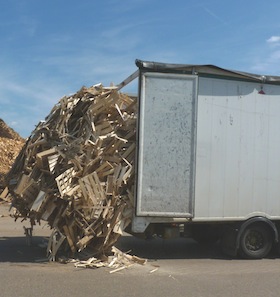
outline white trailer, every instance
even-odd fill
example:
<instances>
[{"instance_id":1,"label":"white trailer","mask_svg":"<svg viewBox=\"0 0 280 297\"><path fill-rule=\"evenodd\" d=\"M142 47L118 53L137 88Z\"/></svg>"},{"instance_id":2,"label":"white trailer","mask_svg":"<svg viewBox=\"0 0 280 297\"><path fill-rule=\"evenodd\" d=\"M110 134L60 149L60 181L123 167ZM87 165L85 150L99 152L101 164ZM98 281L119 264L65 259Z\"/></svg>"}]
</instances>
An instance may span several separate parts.
<instances>
[{"instance_id":1,"label":"white trailer","mask_svg":"<svg viewBox=\"0 0 280 297\"><path fill-rule=\"evenodd\" d=\"M136 187L135 196L135 212L130 231L133 233L160 234L167 236L180 231L198 240L221 239L223 248L228 254L236 255L238 251L243 255L250 258L261 258L267 255L274 244L278 244L280 226L280 77L258 75L228 70L210 65L184 65L149 62L137 60L138 72L119 85L122 87L138 75L139 79Z\"/></svg>"}]
</instances>

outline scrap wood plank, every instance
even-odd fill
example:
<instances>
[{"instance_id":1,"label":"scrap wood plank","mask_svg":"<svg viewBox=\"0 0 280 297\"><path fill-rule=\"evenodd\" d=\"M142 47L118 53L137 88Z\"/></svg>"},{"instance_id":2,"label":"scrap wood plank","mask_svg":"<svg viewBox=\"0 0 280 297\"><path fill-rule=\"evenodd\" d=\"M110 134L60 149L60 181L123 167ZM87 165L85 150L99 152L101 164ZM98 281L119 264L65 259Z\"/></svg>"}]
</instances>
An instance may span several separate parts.
<instances>
[{"instance_id":1,"label":"scrap wood plank","mask_svg":"<svg viewBox=\"0 0 280 297\"><path fill-rule=\"evenodd\" d=\"M131 190L129 189L127 190L127 194L130 202L132 206L133 205L135 204L134 201L134 193L133 195L134 191L134 186Z\"/></svg>"},{"instance_id":2,"label":"scrap wood plank","mask_svg":"<svg viewBox=\"0 0 280 297\"><path fill-rule=\"evenodd\" d=\"M114 226L119 222L121 215L122 210L124 209L125 205L121 204L123 205L117 206L113 214L113 216L107 224L108 230L107 234L104 241L104 244L108 243L110 239L110 236L114 229ZM113 233L117 234L116 232Z\"/></svg>"},{"instance_id":3,"label":"scrap wood plank","mask_svg":"<svg viewBox=\"0 0 280 297\"><path fill-rule=\"evenodd\" d=\"M109 154L107 155L113 154L118 150L118 146L117 148L115 137L110 137L112 138L106 138L108 139L106 145L104 145L103 154Z\"/></svg>"},{"instance_id":4,"label":"scrap wood plank","mask_svg":"<svg viewBox=\"0 0 280 297\"><path fill-rule=\"evenodd\" d=\"M115 106L113 105L119 101L119 95L116 89L113 89L107 93L109 94L103 99L105 99L104 102L105 107L106 105L107 111L110 107L111 108Z\"/></svg>"},{"instance_id":5,"label":"scrap wood plank","mask_svg":"<svg viewBox=\"0 0 280 297\"><path fill-rule=\"evenodd\" d=\"M23 174L22 175L17 183L17 185L14 190L15 193L19 195L20 195L24 188L28 186L29 184L33 183L33 181L30 177L29 175Z\"/></svg>"},{"instance_id":6,"label":"scrap wood plank","mask_svg":"<svg viewBox=\"0 0 280 297\"><path fill-rule=\"evenodd\" d=\"M95 206L92 208L91 209L89 217L90 221L92 219L98 219L100 216L102 212L103 208L104 207L100 205L96 205L98 206Z\"/></svg>"},{"instance_id":7,"label":"scrap wood plank","mask_svg":"<svg viewBox=\"0 0 280 297\"><path fill-rule=\"evenodd\" d=\"M90 174L80 179L79 180L80 185L83 193L85 197L92 199L92 200L95 206L101 199L101 201L105 199L106 197L104 189L102 185L96 172L97 171L95 171Z\"/></svg>"},{"instance_id":8,"label":"scrap wood plank","mask_svg":"<svg viewBox=\"0 0 280 297\"><path fill-rule=\"evenodd\" d=\"M115 257L117 257L119 260L120 261L124 262L125 264L130 263L136 263L141 265L145 265L147 263L147 259L146 259L125 253L120 250L114 246L112 248L112 252L114 253Z\"/></svg>"},{"instance_id":9,"label":"scrap wood plank","mask_svg":"<svg viewBox=\"0 0 280 297\"><path fill-rule=\"evenodd\" d=\"M94 238L94 235L86 235L77 242L77 245L81 251L84 247L86 247L89 242Z\"/></svg>"},{"instance_id":10,"label":"scrap wood plank","mask_svg":"<svg viewBox=\"0 0 280 297\"><path fill-rule=\"evenodd\" d=\"M105 93L103 97L101 96L97 97L93 103L89 108L90 112L94 115L98 115L105 112L107 115L107 109L105 101L106 100L105 97L106 96Z\"/></svg>"},{"instance_id":11,"label":"scrap wood plank","mask_svg":"<svg viewBox=\"0 0 280 297\"><path fill-rule=\"evenodd\" d=\"M100 174L101 179L102 178L106 178L105 177L114 173L114 167L106 171L102 171Z\"/></svg>"},{"instance_id":12,"label":"scrap wood plank","mask_svg":"<svg viewBox=\"0 0 280 297\"><path fill-rule=\"evenodd\" d=\"M74 175L74 168L72 167L65 171L57 177L55 179L60 193L62 197L67 193L67 191L71 190L72 186L71 188L72 179Z\"/></svg>"},{"instance_id":13,"label":"scrap wood plank","mask_svg":"<svg viewBox=\"0 0 280 297\"><path fill-rule=\"evenodd\" d=\"M99 174L100 172L103 176L103 172L111 171L114 167L110 162L106 161L107 162L104 162L94 171Z\"/></svg>"},{"instance_id":14,"label":"scrap wood plank","mask_svg":"<svg viewBox=\"0 0 280 297\"><path fill-rule=\"evenodd\" d=\"M125 228L128 226L129 222L126 222L126 220L122 218L121 220L120 218L114 226L113 231L115 233L119 233L117 234L123 235L124 233Z\"/></svg>"},{"instance_id":15,"label":"scrap wood plank","mask_svg":"<svg viewBox=\"0 0 280 297\"><path fill-rule=\"evenodd\" d=\"M101 260L94 257L92 257L87 260L83 261L74 261L74 266L80 268L96 268L103 267L106 265Z\"/></svg>"},{"instance_id":16,"label":"scrap wood plank","mask_svg":"<svg viewBox=\"0 0 280 297\"><path fill-rule=\"evenodd\" d=\"M34 200L34 197L38 197L37 196L39 192L40 191L39 186L34 180L30 180L33 182L31 182L23 189L19 195L20 196L28 203L28 204L30 208L30 203L32 204Z\"/></svg>"},{"instance_id":17,"label":"scrap wood plank","mask_svg":"<svg viewBox=\"0 0 280 297\"><path fill-rule=\"evenodd\" d=\"M120 267L110 271L109 273L113 273L126 269L134 264L128 264L130 265L122 266Z\"/></svg>"},{"instance_id":18,"label":"scrap wood plank","mask_svg":"<svg viewBox=\"0 0 280 297\"><path fill-rule=\"evenodd\" d=\"M49 240L47 249L49 256L49 258L51 261L55 261L55 258L58 251L60 247L64 241L66 237L58 230L54 229L51 235Z\"/></svg>"},{"instance_id":19,"label":"scrap wood plank","mask_svg":"<svg viewBox=\"0 0 280 297\"><path fill-rule=\"evenodd\" d=\"M9 201L9 195L10 195L8 187L4 187L6 188L1 192L0 199L1 199L5 201Z\"/></svg>"},{"instance_id":20,"label":"scrap wood plank","mask_svg":"<svg viewBox=\"0 0 280 297\"><path fill-rule=\"evenodd\" d=\"M128 148L127 147L122 155L122 157L130 162L132 162L135 157L134 153L135 151L136 146L135 142L134 142L130 144Z\"/></svg>"},{"instance_id":21,"label":"scrap wood plank","mask_svg":"<svg viewBox=\"0 0 280 297\"><path fill-rule=\"evenodd\" d=\"M133 169L129 166L123 166L120 164L115 168L114 175L114 184L120 187L123 182L126 183L126 180L132 170Z\"/></svg>"},{"instance_id":22,"label":"scrap wood plank","mask_svg":"<svg viewBox=\"0 0 280 297\"><path fill-rule=\"evenodd\" d=\"M100 94L100 90L101 84L97 85L95 85L85 89L85 92L91 95L96 96Z\"/></svg>"},{"instance_id":23,"label":"scrap wood plank","mask_svg":"<svg viewBox=\"0 0 280 297\"><path fill-rule=\"evenodd\" d=\"M81 162L77 156L75 156L75 157L70 160L70 161L74 166L75 176L81 176L83 172L83 168Z\"/></svg>"},{"instance_id":24,"label":"scrap wood plank","mask_svg":"<svg viewBox=\"0 0 280 297\"><path fill-rule=\"evenodd\" d=\"M76 250L73 238L68 226L66 225L64 225L63 228L65 235L67 239L69 245L72 252L74 253Z\"/></svg>"},{"instance_id":25,"label":"scrap wood plank","mask_svg":"<svg viewBox=\"0 0 280 297\"><path fill-rule=\"evenodd\" d=\"M57 212L56 210L55 216L52 223L52 226L58 228L59 225L60 227L62 220L63 222L63 212L64 214L66 207L67 209L67 205L64 200L60 199L56 199L55 203Z\"/></svg>"},{"instance_id":26,"label":"scrap wood plank","mask_svg":"<svg viewBox=\"0 0 280 297\"><path fill-rule=\"evenodd\" d=\"M114 189L114 176L110 175L107 176L106 189L106 195L111 195L109 196L113 195Z\"/></svg>"},{"instance_id":27,"label":"scrap wood plank","mask_svg":"<svg viewBox=\"0 0 280 297\"><path fill-rule=\"evenodd\" d=\"M45 207L44 206L44 211L42 215L41 214L41 219L45 221L48 221L48 219L53 212L55 210L56 206L55 202L52 200L48 200L48 201Z\"/></svg>"},{"instance_id":28,"label":"scrap wood plank","mask_svg":"<svg viewBox=\"0 0 280 297\"><path fill-rule=\"evenodd\" d=\"M106 161L114 163L121 163L119 162L123 159L119 156L114 154L115 155L111 155L107 154L103 156L103 160ZM100 173L104 176L105 174L104 172Z\"/></svg>"},{"instance_id":29,"label":"scrap wood plank","mask_svg":"<svg viewBox=\"0 0 280 297\"><path fill-rule=\"evenodd\" d=\"M85 176L93 172L96 167L97 167L101 160L102 159L100 155L98 155L95 157L93 157L93 154L90 154L90 155L86 157L86 160L83 171L83 176Z\"/></svg>"},{"instance_id":30,"label":"scrap wood plank","mask_svg":"<svg viewBox=\"0 0 280 297\"><path fill-rule=\"evenodd\" d=\"M124 143L127 143L128 141L126 138L122 137L118 136L120 135L115 134L111 135L113 136L118 140L119 140ZM122 144L120 143L119 143L120 145Z\"/></svg>"},{"instance_id":31,"label":"scrap wood plank","mask_svg":"<svg viewBox=\"0 0 280 297\"><path fill-rule=\"evenodd\" d=\"M31 210L38 212L39 212L40 209L46 198L47 194L47 193L41 190L40 190L36 198L35 199L35 200L31 207Z\"/></svg>"},{"instance_id":32,"label":"scrap wood plank","mask_svg":"<svg viewBox=\"0 0 280 297\"><path fill-rule=\"evenodd\" d=\"M83 196L86 200L87 201L91 200L94 206L95 205L96 205L98 201L97 200L94 193L92 183L91 185L91 180L89 178L90 175L88 175L81 178L79 179L79 183L81 190L83 194Z\"/></svg>"},{"instance_id":33,"label":"scrap wood plank","mask_svg":"<svg viewBox=\"0 0 280 297\"><path fill-rule=\"evenodd\" d=\"M133 215L133 211L132 206L128 207L125 207L120 214L120 216L118 220L117 219L115 226L114 224L113 232L117 233L121 235L125 234L124 233L124 231L131 221L132 215Z\"/></svg>"},{"instance_id":34,"label":"scrap wood plank","mask_svg":"<svg viewBox=\"0 0 280 297\"><path fill-rule=\"evenodd\" d=\"M106 206L105 206L103 211L102 214L102 218L105 219L106 219L107 216L110 210L113 210L113 206L111 206L111 200L110 198L107 202ZM107 219L108 221L108 218Z\"/></svg>"},{"instance_id":35,"label":"scrap wood plank","mask_svg":"<svg viewBox=\"0 0 280 297\"><path fill-rule=\"evenodd\" d=\"M96 131L95 131L98 136L102 135L106 135L112 132L114 129L110 122L107 120L103 120L103 122L94 127Z\"/></svg>"},{"instance_id":36,"label":"scrap wood plank","mask_svg":"<svg viewBox=\"0 0 280 297\"><path fill-rule=\"evenodd\" d=\"M133 170L133 166L125 160L128 165L128 166L125 167L126 169L125 173L123 174L122 179L125 185L126 183L127 185L127 181L132 174Z\"/></svg>"},{"instance_id":37,"label":"scrap wood plank","mask_svg":"<svg viewBox=\"0 0 280 297\"><path fill-rule=\"evenodd\" d=\"M96 231L98 223L95 219L95 221L91 223L88 227L84 229L84 234L87 235L92 235L96 233Z\"/></svg>"},{"instance_id":38,"label":"scrap wood plank","mask_svg":"<svg viewBox=\"0 0 280 297\"><path fill-rule=\"evenodd\" d=\"M47 158L48 162L48 168L51 173L54 173L54 170L57 163L58 162L59 154L55 154L53 155L52 155Z\"/></svg>"},{"instance_id":39,"label":"scrap wood plank","mask_svg":"<svg viewBox=\"0 0 280 297\"><path fill-rule=\"evenodd\" d=\"M134 127L131 129L127 129L128 133L123 137L128 140L127 141L131 140L130 139L130 138L135 137L135 128ZM132 125L135 126L137 125Z\"/></svg>"},{"instance_id":40,"label":"scrap wood plank","mask_svg":"<svg viewBox=\"0 0 280 297\"><path fill-rule=\"evenodd\" d=\"M36 163L38 167L43 169L50 169L48 168L47 168L48 162L48 157L55 155L56 155L58 159L58 155L59 156L57 152L56 148L50 148L50 149L40 152L36 154Z\"/></svg>"}]
</instances>

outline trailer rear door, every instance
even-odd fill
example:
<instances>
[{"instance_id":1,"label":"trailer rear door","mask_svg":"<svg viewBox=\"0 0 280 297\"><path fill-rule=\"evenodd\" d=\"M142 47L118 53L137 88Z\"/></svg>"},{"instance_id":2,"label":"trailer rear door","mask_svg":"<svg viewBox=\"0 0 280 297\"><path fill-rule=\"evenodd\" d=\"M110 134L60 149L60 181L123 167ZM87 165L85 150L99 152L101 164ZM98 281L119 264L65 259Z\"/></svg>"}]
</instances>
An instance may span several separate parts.
<instances>
[{"instance_id":1,"label":"trailer rear door","mask_svg":"<svg viewBox=\"0 0 280 297\"><path fill-rule=\"evenodd\" d=\"M141 216L184 217L193 217L194 184L194 167L196 109L197 102L197 76L182 74L158 73L145 72L140 74L140 83L138 127L138 153L137 176L136 207L136 215Z\"/></svg>"}]
</instances>

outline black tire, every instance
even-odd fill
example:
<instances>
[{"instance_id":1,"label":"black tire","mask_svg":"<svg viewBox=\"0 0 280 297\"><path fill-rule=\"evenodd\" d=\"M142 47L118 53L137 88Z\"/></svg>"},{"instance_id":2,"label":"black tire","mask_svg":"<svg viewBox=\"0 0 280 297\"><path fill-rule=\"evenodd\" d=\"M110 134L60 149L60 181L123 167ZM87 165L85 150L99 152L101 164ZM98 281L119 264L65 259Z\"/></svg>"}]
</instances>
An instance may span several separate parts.
<instances>
[{"instance_id":1,"label":"black tire","mask_svg":"<svg viewBox=\"0 0 280 297\"><path fill-rule=\"evenodd\" d=\"M260 259L266 257L270 253L273 243L271 230L267 227L261 224L252 224L247 226L241 235L240 240L240 253L243 257L251 259Z\"/></svg>"}]
</instances>

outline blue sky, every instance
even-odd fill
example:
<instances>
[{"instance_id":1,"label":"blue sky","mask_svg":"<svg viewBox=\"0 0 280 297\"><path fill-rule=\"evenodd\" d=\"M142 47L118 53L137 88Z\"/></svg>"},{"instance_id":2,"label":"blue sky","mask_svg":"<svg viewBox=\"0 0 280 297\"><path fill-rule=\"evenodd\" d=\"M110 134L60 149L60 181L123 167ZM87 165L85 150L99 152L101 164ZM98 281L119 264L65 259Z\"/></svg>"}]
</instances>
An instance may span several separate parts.
<instances>
[{"instance_id":1,"label":"blue sky","mask_svg":"<svg viewBox=\"0 0 280 297\"><path fill-rule=\"evenodd\" d=\"M107 86L112 82L117 84L136 70L135 59L151 60L160 62L194 64L212 64L226 68L262 74L280 75L280 0L261 1L241 0L230 1L224 0L175 0L171 1L149 0L64 0L10 0L0 2L0 117L9 125L24 137L28 137L37 123L48 115L52 107L62 96L74 93L84 85L89 86L100 82Z\"/></svg>"}]
</instances>

